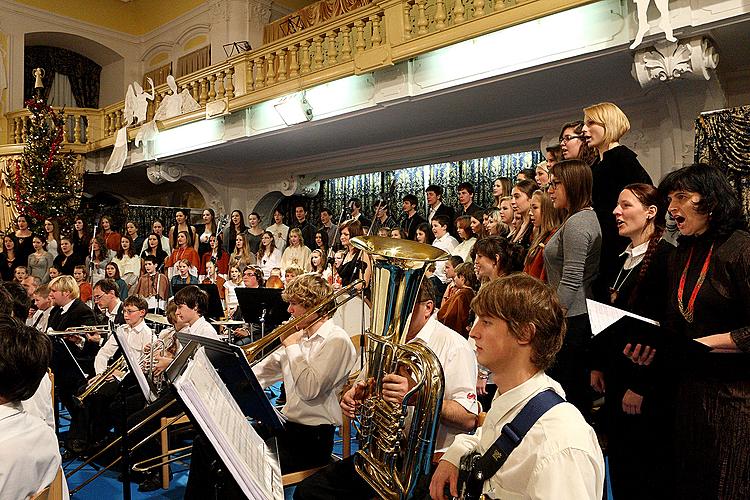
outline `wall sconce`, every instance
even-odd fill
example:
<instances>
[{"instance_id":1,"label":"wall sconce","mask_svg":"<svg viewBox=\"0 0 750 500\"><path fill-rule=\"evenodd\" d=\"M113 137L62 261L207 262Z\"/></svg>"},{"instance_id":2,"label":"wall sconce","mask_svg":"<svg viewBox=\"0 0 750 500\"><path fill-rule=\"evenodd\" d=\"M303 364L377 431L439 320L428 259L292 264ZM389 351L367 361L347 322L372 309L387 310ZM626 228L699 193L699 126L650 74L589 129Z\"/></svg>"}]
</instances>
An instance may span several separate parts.
<instances>
[{"instance_id":1,"label":"wall sconce","mask_svg":"<svg viewBox=\"0 0 750 500\"><path fill-rule=\"evenodd\" d=\"M282 97L274 107L277 112L287 126L290 126L312 120L313 116L312 108L306 99L304 92L299 92Z\"/></svg>"}]
</instances>

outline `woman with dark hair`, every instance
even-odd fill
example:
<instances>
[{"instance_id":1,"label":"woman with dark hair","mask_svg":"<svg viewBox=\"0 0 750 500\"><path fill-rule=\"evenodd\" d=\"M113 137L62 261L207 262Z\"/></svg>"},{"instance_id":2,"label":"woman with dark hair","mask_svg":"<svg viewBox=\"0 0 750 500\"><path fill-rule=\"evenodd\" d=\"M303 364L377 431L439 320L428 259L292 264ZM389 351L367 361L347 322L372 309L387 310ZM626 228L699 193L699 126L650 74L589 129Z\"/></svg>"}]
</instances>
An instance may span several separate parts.
<instances>
[{"instance_id":1,"label":"woman with dark hair","mask_svg":"<svg viewBox=\"0 0 750 500\"><path fill-rule=\"evenodd\" d=\"M582 130L588 147L595 149L598 154L598 161L591 166L593 176L592 205L598 218L602 234L602 247L599 270L599 277L596 282L594 292L599 300L606 301L607 290L617 270L619 256L628 243L627 239L619 236L612 213L617 203L618 197L626 185L637 183L652 184L651 178L639 162L635 153L618 142L630 129L630 124L626 115L614 104L605 102L584 109L584 126Z\"/></svg>"},{"instance_id":2,"label":"woman with dark hair","mask_svg":"<svg viewBox=\"0 0 750 500\"><path fill-rule=\"evenodd\" d=\"M478 240L475 244L471 253L472 259L477 277L482 284L492 280L512 273L520 269L520 249L514 245L510 244L506 238L491 236Z\"/></svg>"},{"instance_id":3,"label":"woman with dark hair","mask_svg":"<svg viewBox=\"0 0 750 500\"><path fill-rule=\"evenodd\" d=\"M202 211L202 216L203 224L196 225L196 232L198 235L198 252L201 259L205 254L211 250L209 243L209 240L211 236L217 233L217 228L215 214L214 210L210 208L207 208Z\"/></svg>"},{"instance_id":4,"label":"woman with dark hair","mask_svg":"<svg viewBox=\"0 0 750 500\"><path fill-rule=\"evenodd\" d=\"M263 277L266 281L271 275L271 271L277 267L281 267L282 252L275 246L275 239L273 233L270 231L265 231L261 237L261 243L256 258L259 266L263 273Z\"/></svg>"},{"instance_id":5,"label":"woman with dark hair","mask_svg":"<svg viewBox=\"0 0 750 500\"><path fill-rule=\"evenodd\" d=\"M530 207L530 215L533 226L532 241L525 258L523 271L546 282L546 274L544 270L544 248L561 223L559 214L548 194L542 190L537 190L532 195Z\"/></svg>"},{"instance_id":6,"label":"woman with dark hair","mask_svg":"<svg viewBox=\"0 0 750 500\"><path fill-rule=\"evenodd\" d=\"M140 275L141 267L141 260L135 251L132 239L127 234L122 236L120 246L112 262L116 263L120 270L122 279L126 282L128 286L132 286L137 282Z\"/></svg>"},{"instance_id":7,"label":"woman with dark hair","mask_svg":"<svg viewBox=\"0 0 750 500\"><path fill-rule=\"evenodd\" d=\"M149 255L153 256L156 260L156 267L158 272L160 272L169 254L162 248L162 238L157 233L153 232L148 235L145 243L147 244L141 254L141 259L143 259Z\"/></svg>"},{"instance_id":8,"label":"woman with dark hair","mask_svg":"<svg viewBox=\"0 0 750 500\"><path fill-rule=\"evenodd\" d=\"M121 236L119 232L115 231L111 217L107 215L103 215L100 220L100 226L99 226L102 236L105 241L107 248L116 252L120 249Z\"/></svg>"},{"instance_id":9,"label":"woman with dark hair","mask_svg":"<svg viewBox=\"0 0 750 500\"><path fill-rule=\"evenodd\" d=\"M200 264L200 260L196 250L190 243L190 237L188 232L182 230L177 233L177 238L175 247L170 256L165 261L165 274L170 277L178 273L176 266L179 261L186 260L191 263L191 274L197 275L197 271ZM170 268L172 272L169 272Z\"/></svg>"},{"instance_id":10,"label":"woman with dark hair","mask_svg":"<svg viewBox=\"0 0 750 500\"><path fill-rule=\"evenodd\" d=\"M71 231L69 242L72 244L72 248L75 253L80 256L82 260L87 256L90 246L91 235L85 221L81 215L76 215L74 219L74 224L73 231ZM62 238L60 240L61 243Z\"/></svg>"},{"instance_id":11,"label":"woman with dark hair","mask_svg":"<svg viewBox=\"0 0 750 500\"><path fill-rule=\"evenodd\" d=\"M511 243L521 245L524 249L528 249L530 245L533 231L533 225L530 220L530 207L531 197L538 186L534 180L526 179L517 182L512 191L512 198L511 205L515 214L520 214L521 220L520 226L513 234L511 238Z\"/></svg>"},{"instance_id":12,"label":"woman with dark hair","mask_svg":"<svg viewBox=\"0 0 750 500\"><path fill-rule=\"evenodd\" d=\"M428 223L424 222L417 225L415 236L415 240L420 243L428 244L432 244L435 238L431 227Z\"/></svg>"},{"instance_id":13,"label":"woman with dark hair","mask_svg":"<svg viewBox=\"0 0 750 500\"><path fill-rule=\"evenodd\" d=\"M255 212L251 212L248 216L248 226L247 232L248 244L252 253L256 255L259 249L261 238L264 231L261 225L261 218L259 213Z\"/></svg>"},{"instance_id":14,"label":"woman with dark hair","mask_svg":"<svg viewBox=\"0 0 750 500\"><path fill-rule=\"evenodd\" d=\"M506 196L510 196L512 188L512 184L510 179L506 177L499 177L494 180L492 187L492 192L494 200L492 207L500 208L500 200Z\"/></svg>"},{"instance_id":15,"label":"woman with dark hair","mask_svg":"<svg viewBox=\"0 0 750 500\"><path fill-rule=\"evenodd\" d=\"M6 234L3 238L2 252L0 252L0 279L3 281L9 281L13 280L15 268L22 264L17 254L17 241L15 236L12 232L11 234Z\"/></svg>"},{"instance_id":16,"label":"woman with dark hair","mask_svg":"<svg viewBox=\"0 0 750 500\"><path fill-rule=\"evenodd\" d=\"M328 233L326 229L321 229L316 231L315 235L315 239L314 248L320 250L323 256L324 265L328 257L329 246Z\"/></svg>"},{"instance_id":17,"label":"woman with dark hair","mask_svg":"<svg viewBox=\"0 0 750 500\"><path fill-rule=\"evenodd\" d=\"M201 277L207 275L206 268L206 263L211 262L215 264L216 272L223 277L228 276L229 270L229 265L230 257L228 253L223 250L223 246L221 240L221 235L212 234L209 239L209 250L201 256L201 264L198 272Z\"/></svg>"},{"instance_id":18,"label":"woman with dark hair","mask_svg":"<svg viewBox=\"0 0 750 500\"><path fill-rule=\"evenodd\" d=\"M458 265L455 270L455 275L453 278L453 285L455 290L447 300L444 300L437 314L437 320L462 335L463 337L468 338L469 328L469 319L471 311L470 305L475 293L475 288L479 288L475 272L472 264L466 262Z\"/></svg>"},{"instance_id":19,"label":"woman with dark hair","mask_svg":"<svg viewBox=\"0 0 750 500\"><path fill-rule=\"evenodd\" d=\"M476 212L472 214L466 216L470 218L470 227L475 236L476 236L477 240L481 240L487 236L485 227L484 226L482 218L483 218L483 214L480 212Z\"/></svg>"},{"instance_id":20,"label":"woman with dark hair","mask_svg":"<svg viewBox=\"0 0 750 500\"><path fill-rule=\"evenodd\" d=\"M236 238L238 234L245 234L248 228L245 224L243 212L239 210L233 210L230 215L230 222L223 232L223 238L224 248L227 253L233 253L236 247Z\"/></svg>"},{"instance_id":21,"label":"woman with dark hair","mask_svg":"<svg viewBox=\"0 0 750 500\"><path fill-rule=\"evenodd\" d=\"M124 301L128 296L129 291L127 285L120 275L120 271L118 266L113 262L109 262L105 268L105 277L112 280L117 284L118 288L118 295L120 299Z\"/></svg>"},{"instance_id":22,"label":"woman with dark hair","mask_svg":"<svg viewBox=\"0 0 750 500\"><path fill-rule=\"evenodd\" d=\"M455 222L457 231L460 241L459 245L454 249L452 253L462 258L463 262L471 262L471 251L477 240L471 226L471 216L459 216Z\"/></svg>"},{"instance_id":23,"label":"woman with dark hair","mask_svg":"<svg viewBox=\"0 0 750 500\"><path fill-rule=\"evenodd\" d=\"M46 250L52 255L53 259L57 256L59 247L60 233L59 225L56 219L48 218L44 220L44 234L43 238L46 243Z\"/></svg>"},{"instance_id":24,"label":"woman with dark hair","mask_svg":"<svg viewBox=\"0 0 750 500\"><path fill-rule=\"evenodd\" d=\"M591 168L581 160L566 160L555 165L548 191L555 208L564 212L563 222L559 230L552 235L544 250L544 267L550 285L555 289L566 312L568 331L554 367L548 373L564 387L568 401L575 405L584 416L590 415L592 403L589 391L590 376L587 366L586 353L591 336L591 330L588 317L586 299L593 298L593 282L598 272L602 238L598 220L591 206L592 186Z\"/></svg>"},{"instance_id":25,"label":"woman with dark hair","mask_svg":"<svg viewBox=\"0 0 750 500\"><path fill-rule=\"evenodd\" d=\"M175 225L171 226L169 230L169 238L171 249L177 249L179 245L178 238L180 232L184 232L188 237L188 245L194 249L197 255L199 244L197 232L195 227L189 223L189 212L181 209L175 212ZM200 260L198 257L198 264Z\"/></svg>"},{"instance_id":26,"label":"woman with dark hair","mask_svg":"<svg viewBox=\"0 0 750 500\"><path fill-rule=\"evenodd\" d=\"M588 145L583 130L584 122L579 120L566 123L562 126L559 138L561 148L562 160L578 159L584 161L587 165L591 165L596 162L598 158L596 150Z\"/></svg>"},{"instance_id":27,"label":"woman with dark hair","mask_svg":"<svg viewBox=\"0 0 750 500\"><path fill-rule=\"evenodd\" d=\"M17 244L16 253L17 253L18 265L26 265L28 256L34 251L32 243L32 238L33 234L29 227L28 219L26 215L21 214L17 218L16 222L17 230L14 232Z\"/></svg>"},{"instance_id":28,"label":"woman with dark hair","mask_svg":"<svg viewBox=\"0 0 750 500\"><path fill-rule=\"evenodd\" d=\"M144 236L138 234L138 227L134 221L127 221L125 227L125 233L130 237L133 242L133 248L136 254L140 253L143 246L145 240Z\"/></svg>"},{"instance_id":29,"label":"woman with dark hair","mask_svg":"<svg viewBox=\"0 0 750 500\"><path fill-rule=\"evenodd\" d=\"M683 338L691 338L712 348L711 352L681 356L665 351L656 353L656 361L669 362L669 379L674 393L673 422L675 447L672 462L675 466L671 494L676 498L750 498L750 426L747 421L750 410L750 380L748 356L750 349L750 240L737 195L718 168L697 164L669 173L661 183L658 190L668 200L668 212L680 231L679 245L670 255L667 262L667 304L661 326Z\"/></svg>"},{"instance_id":30,"label":"woman with dark hair","mask_svg":"<svg viewBox=\"0 0 750 500\"><path fill-rule=\"evenodd\" d=\"M106 265L109 264L114 256L114 252L108 249L102 237L98 236L90 241L91 249L85 260L86 269L91 269L91 273L94 283L105 278L105 273Z\"/></svg>"},{"instance_id":31,"label":"woman with dark hair","mask_svg":"<svg viewBox=\"0 0 750 500\"><path fill-rule=\"evenodd\" d=\"M70 238L66 237L62 237L60 241L60 252L53 262L54 267L58 268L62 275L66 275L73 276L74 266L84 264L85 258L81 256L83 254L76 254L74 251L74 246Z\"/></svg>"},{"instance_id":32,"label":"woman with dark hair","mask_svg":"<svg viewBox=\"0 0 750 500\"><path fill-rule=\"evenodd\" d=\"M339 269L339 273L342 279L342 286L347 286L360 276L357 270L362 269L362 277L365 282L365 287L368 287L371 274L371 269L369 256L365 253L353 246L351 239L359 236L363 236L364 232L359 221L351 220L343 223L340 232L340 238L343 249L346 251L343 261ZM427 230L431 236L432 232L428 227Z\"/></svg>"},{"instance_id":33,"label":"woman with dark hair","mask_svg":"<svg viewBox=\"0 0 750 500\"><path fill-rule=\"evenodd\" d=\"M46 284L50 281L49 272L49 268L53 265L54 257L45 249L46 243L44 236L34 235L32 239L32 243L35 251L28 258L27 267L30 275L37 277L41 280L42 284Z\"/></svg>"},{"instance_id":34,"label":"woman with dark hair","mask_svg":"<svg viewBox=\"0 0 750 500\"><path fill-rule=\"evenodd\" d=\"M593 342L591 385L594 390L605 395L605 404L600 411L603 432L607 437L611 487L615 498L647 498L660 499L669 497L669 490L663 490L664 464L671 462L664 452L668 441L665 436L669 433L663 417L665 397L663 388L657 390L655 373L648 374L622 356L622 345L596 337ZM630 184L622 191L613 212L620 235L628 238L631 242L621 257L622 264L610 288L609 303L619 308L647 317L653 317L658 310L663 308L666 280L663 274L664 266L658 264L674 247L662 239L665 222L665 207L656 187L644 184Z\"/></svg>"}]
</instances>

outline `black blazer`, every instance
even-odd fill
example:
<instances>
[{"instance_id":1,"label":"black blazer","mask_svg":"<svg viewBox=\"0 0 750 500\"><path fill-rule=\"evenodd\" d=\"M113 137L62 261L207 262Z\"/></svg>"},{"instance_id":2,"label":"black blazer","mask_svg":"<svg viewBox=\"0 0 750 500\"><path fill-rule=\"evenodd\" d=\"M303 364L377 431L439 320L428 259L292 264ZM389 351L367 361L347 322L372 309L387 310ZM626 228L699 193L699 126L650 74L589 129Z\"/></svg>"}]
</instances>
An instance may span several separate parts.
<instances>
[{"instance_id":1,"label":"black blazer","mask_svg":"<svg viewBox=\"0 0 750 500\"><path fill-rule=\"evenodd\" d=\"M68 328L75 327L96 325L96 321L93 310L81 301L79 299L75 299L65 314L62 314L62 308L59 306L54 306L50 314L48 322L48 327L56 331L62 331ZM99 345L92 342L86 341L84 345L83 350L80 354L81 357L94 356L99 349Z\"/></svg>"},{"instance_id":2,"label":"black blazer","mask_svg":"<svg viewBox=\"0 0 750 500\"><path fill-rule=\"evenodd\" d=\"M465 211L463 205L459 205L457 209L455 214L456 216L471 215L478 211L483 211L484 209L476 204L472 202Z\"/></svg>"}]
</instances>

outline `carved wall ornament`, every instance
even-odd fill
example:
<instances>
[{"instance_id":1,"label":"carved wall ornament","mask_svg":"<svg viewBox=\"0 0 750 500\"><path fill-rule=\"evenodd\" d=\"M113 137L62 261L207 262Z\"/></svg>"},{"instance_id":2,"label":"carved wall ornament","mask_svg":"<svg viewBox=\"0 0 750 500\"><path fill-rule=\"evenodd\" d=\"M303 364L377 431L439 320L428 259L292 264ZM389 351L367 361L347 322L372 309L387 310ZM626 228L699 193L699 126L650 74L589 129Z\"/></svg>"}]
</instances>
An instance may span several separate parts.
<instances>
[{"instance_id":1,"label":"carved wall ornament","mask_svg":"<svg viewBox=\"0 0 750 500\"><path fill-rule=\"evenodd\" d=\"M183 171L181 167L173 164L154 163L154 164L147 167L146 174L150 182L157 185L167 182L175 182L182 177Z\"/></svg>"},{"instance_id":2,"label":"carved wall ornament","mask_svg":"<svg viewBox=\"0 0 750 500\"><path fill-rule=\"evenodd\" d=\"M633 77L638 81L642 88L647 88L659 82L667 82L678 79L705 80L711 80L711 70L715 70L718 64L719 58L718 52L710 39L703 37L696 37L690 39L673 42L660 42L651 47L637 51L634 55L634 62L632 72Z\"/></svg>"}]
</instances>

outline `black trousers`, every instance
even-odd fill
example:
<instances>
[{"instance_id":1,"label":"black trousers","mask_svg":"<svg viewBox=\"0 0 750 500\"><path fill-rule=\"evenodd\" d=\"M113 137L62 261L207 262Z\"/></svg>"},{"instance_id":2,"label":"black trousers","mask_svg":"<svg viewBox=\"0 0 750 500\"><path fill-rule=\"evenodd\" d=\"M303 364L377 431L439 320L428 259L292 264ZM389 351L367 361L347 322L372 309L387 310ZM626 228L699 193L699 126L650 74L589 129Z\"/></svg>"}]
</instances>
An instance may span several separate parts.
<instances>
[{"instance_id":1,"label":"black trousers","mask_svg":"<svg viewBox=\"0 0 750 500\"><path fill-rule=\"evenodd\" d=\"M309 426L288 421L285 425L285 429L277 437L277 445L282 474L318 467L329 463L333 446L335 426L329 425ZM213 498L219 498L223 500L244 499L245 497L236 481L227 471L212 446L204 436L197 436L194 441L187 487L185 493L185 499L203 500Z\"/></svg>"},{"instance_id":2,"label":"black trousers","mask_svg":"<svg viewBox=\"0 0 750 500\"><path fill-rule=\"evenodd\" d=\"M587 313L566 318L567 326L567 332L561 349L558 353L552 367L546 373L562 385L566 395L566 400L572 404L581 412L585 419L589 420L592 407L592 397L590 385L589 352L591 337L591 329Z\"/></svg>"}]
</instances>

